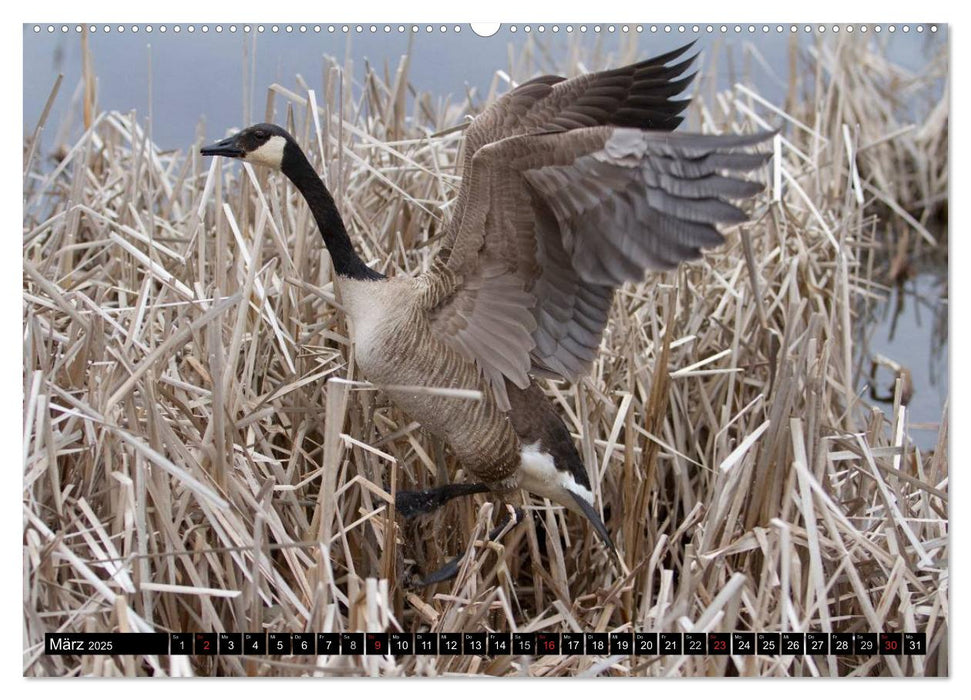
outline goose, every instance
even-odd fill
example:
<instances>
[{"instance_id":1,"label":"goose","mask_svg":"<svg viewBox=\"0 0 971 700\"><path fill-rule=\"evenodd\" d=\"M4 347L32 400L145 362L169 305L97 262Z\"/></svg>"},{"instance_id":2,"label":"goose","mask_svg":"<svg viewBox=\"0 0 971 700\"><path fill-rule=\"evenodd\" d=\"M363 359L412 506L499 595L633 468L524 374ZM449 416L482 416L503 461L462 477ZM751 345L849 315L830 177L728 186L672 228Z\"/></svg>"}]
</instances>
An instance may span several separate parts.
<instances>
[{"instance_id":1,"label":"goose","mask_svg":"<svg viewBox=\"0 0 971 700\"><path fill-rule=\"evenodd\" d=\"M522 488L586 517L609 552L617 557L610 535L595 507L589 475L566 426L537 382L543 378L580 379L598 352L615 288L644 279L645 271L667 271L725 240L716 225L746 222L746 214L730 201L750 198L764 186L741 175L762 166L770 155L755 148L774 133L711 135L674 132L690 99L674 99L691 83L695 74L683 75L698 55L683 59L691 45L630 65L568 79L548 74L518 85L481 112L466 128L462 155L463 177L440 247L424 273L389 277L369 267L357 253L332 196L292 135L276 124L256 124L200 150L202 155L234 158L283 172L305 199L332 260L336 286L350 326L356 361L366 379L383 388L393 403L448 446L471 480L420 491L397 492L395 510L405 518L433 510L452 498L486 492L505 494ZM417 392L407 387L441 387L479 392L478 401L438 392ZM456 572L455 560L429 581Z\"/></svg>"}]
</instances>

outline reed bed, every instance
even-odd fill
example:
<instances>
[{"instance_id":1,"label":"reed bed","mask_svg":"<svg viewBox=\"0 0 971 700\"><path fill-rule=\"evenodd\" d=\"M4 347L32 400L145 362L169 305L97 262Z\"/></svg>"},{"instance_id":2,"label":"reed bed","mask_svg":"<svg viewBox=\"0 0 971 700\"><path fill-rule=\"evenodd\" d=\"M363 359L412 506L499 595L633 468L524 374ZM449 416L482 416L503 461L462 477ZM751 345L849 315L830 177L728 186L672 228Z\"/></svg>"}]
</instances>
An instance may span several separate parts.
<instances>
[{"instance_id":1,"label":"reed bed","mask_svg":"<svg viewBox=\"0 0 971 700\"><path fill-rule=\"evenodd\" d=\"M748 84L721 92L698 89L690 120L708 132L781 127L775 166L760 174L768 184L743 224L703 260L618 291L599 359L583 382L545 384L579 444L622 564L614 565L583 520L536 498L527 502L529 517L498 543L480 542L507 509L501 500L477 496L408 523L393 516L393 492L460 477L454 459L363 380L355 366L329 263L305 204L282 177L199 157L200 135L186 151L160 152L131 115L92 110L91 126L52 163L38 147L40 130L25 143L23 280L24 404L23 488L24 674L30 676L456 676L919 676L948 674L948 418L942 415L937 449L923 453L910 439L901 381L891 411L872 406L858 384L853 358L857 304L884 293L873 273L888 225L907 227L924 246L943 246L921 221L947 202L946 98L904 130L872 72L894 69L874 45L846 35L808 51L784 105L773 104ZM407 56L394 70L368 70L363 84L352 85L346 65L326 64L319 87L272 85L265 117L288 124L323 174L365 258L390 275L425 269L461 174L456 171L461 123L490 96L446 102L409 84ZM261 631L925 631L927 656L584 657L47 657L42 651L48 631ZM627 44L613 57L576 52L563 73L619 64L650 52ZM456 581L416 588L415 577L468 550ZM545 58L533 46L504 68L515 81L529 78ZM913 89L938 78L936 61L927 75L910 76Z\"/></svg>"}]
</instances>

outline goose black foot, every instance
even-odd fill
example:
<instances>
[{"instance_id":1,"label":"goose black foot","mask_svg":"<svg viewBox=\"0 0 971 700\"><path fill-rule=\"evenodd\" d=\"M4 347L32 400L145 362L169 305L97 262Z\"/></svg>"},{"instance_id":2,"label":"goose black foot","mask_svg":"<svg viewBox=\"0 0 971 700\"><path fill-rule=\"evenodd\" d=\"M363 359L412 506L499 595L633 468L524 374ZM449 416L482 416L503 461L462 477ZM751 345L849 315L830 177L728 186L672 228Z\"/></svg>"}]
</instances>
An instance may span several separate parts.
<instances>
[{"instance_id":1,"label":"goose black foot","mask_svg":"<svg viewBox=\"0 0 971 700\"><path fill-rule=\"evenodd\" d=\"M457 483L420 491L411 491L397 492L395 502L396 512L405 518L411 518L417 515L430 512L440 507L453 498L475 494L489 492L490 488L486 484L478 483L471 484Z\"/></svg>"},{"instance_id":2,"label":"goose black foot","mask_svg":"<svg viewBox=\"0 0 971 700\"><path fill-rule=\"evenodd\" d=\"M460 565L466 553L464 553L451 559L443 566L419 582L417 587L425 587L452 579L459 573ZM496 541L510 525L510 519L515 518L513 526L518 525L524 519L524 511L516 507L513 514L507 513L503 520L486 536L486 541Z\"/></svg>"}]
</instances>

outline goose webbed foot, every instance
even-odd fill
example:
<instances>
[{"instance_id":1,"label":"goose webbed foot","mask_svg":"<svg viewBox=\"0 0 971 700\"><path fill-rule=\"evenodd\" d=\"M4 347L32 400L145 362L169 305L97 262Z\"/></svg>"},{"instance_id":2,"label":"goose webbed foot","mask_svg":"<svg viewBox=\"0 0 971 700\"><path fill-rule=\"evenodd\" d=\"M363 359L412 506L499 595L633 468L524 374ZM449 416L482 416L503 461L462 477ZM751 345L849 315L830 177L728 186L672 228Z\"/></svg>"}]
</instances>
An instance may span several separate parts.
<instances>
[{"instance_id":1,"label":"goose webbed foot","mask_svg":"<svg viewBox=\"0 0 971 700\"><path fill-rule=\"evenodd\" d=\"M480 493L490 492L490 489L485 483L459 484L448 484L439 487L418 491L400 491L396 493L395 504L397 513L406 519L435 510L454 498Z\"/></svg>"},{"instance_id":2,"label":"goose webbed foot","mask_svg":"<svg viewBox=\"0 0 971 700\"><path fill-rule=\"evenodd\" d=\"M420 581L416 587L425 587L455 578L459 572L462 560L466 557L466 552L451 559L443 566ZM510 529L521 522L524 517L524 511L520 508L515 508L512 513L508 512L496 527L484 538L488 542L496 541Z\"/></svg>"}]
</instances>

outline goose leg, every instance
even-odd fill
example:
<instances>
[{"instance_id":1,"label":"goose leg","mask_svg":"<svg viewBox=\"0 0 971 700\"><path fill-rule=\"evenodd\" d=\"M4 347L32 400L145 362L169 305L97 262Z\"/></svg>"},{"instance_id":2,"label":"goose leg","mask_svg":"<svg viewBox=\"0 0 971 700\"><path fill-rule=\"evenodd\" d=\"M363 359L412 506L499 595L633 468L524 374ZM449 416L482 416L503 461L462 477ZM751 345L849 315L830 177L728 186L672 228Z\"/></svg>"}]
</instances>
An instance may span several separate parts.
<instances>
[{"instance_id":1,"label":"goose leg","mask_svg":"<svg viewBox=\"0 0 971 700\"><path fill-rule=\"evenodd\" d=\"M463 553L451 559L443 566L419 582L417 587L425 587L452 579L459 573L460 565L467 553ZM488 542L496 541L505 533L507 529L520 523L524 516L524 511L517 507L512 514L507 511L504 518L485 538ZM515 521L510 525L510 520L514 517Z\"/></svg>"},{"instance_id":2,"label":"goose leg","mask_svg":"<svg viewBox=\"0 0 971 700\"><path fill-rule=\"evenodd\" d=\"M406 518L411 518L420 514L430 512L440 507L453 498L487 492L491 490L486 484L478 483L456 483L420 491L398 491L395 500L396 512Z\"/></svg>"}]
</instances>

